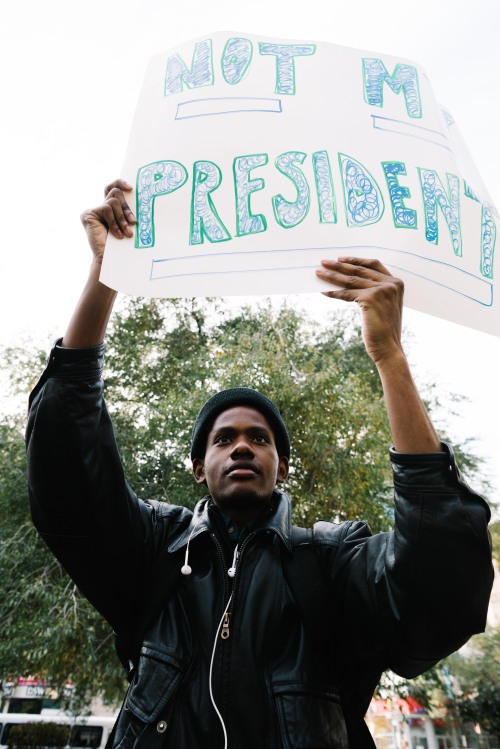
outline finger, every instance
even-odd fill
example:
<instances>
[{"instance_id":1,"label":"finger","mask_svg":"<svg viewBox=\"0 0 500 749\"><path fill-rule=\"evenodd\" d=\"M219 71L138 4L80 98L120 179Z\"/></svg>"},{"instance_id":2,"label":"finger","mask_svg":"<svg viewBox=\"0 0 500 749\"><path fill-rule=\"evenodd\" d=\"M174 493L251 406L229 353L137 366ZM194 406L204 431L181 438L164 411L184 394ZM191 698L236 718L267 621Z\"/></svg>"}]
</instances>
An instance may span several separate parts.
<instances>
[{"instance_id":1,"label":"finger","mask_svg":"<svg viewBox=\"0 0 500 749\"><path fill-rule=\"evenodd\" d=\"M124 233L128 236L132 236L133 232L125 216L124 216L120 202L116 199L110 198L99 209L95 209L100 219L108 228L112 235L120 239L122 238Z\"/></svg>"},{"instance_id":2,"label":"finger","mask_svg":"<svg viewBox=\"0 0 500 749\"><path fill-rule=\"evenodd\" d=\"M94 216L95 219L94 212L94 211L90 209L85 209L80 215L80 219L83 226L86 227L91 221Z\"/></svg>"},{"instance_id":3,"label":"finger","mask_svg":"<svg viewBox=\"0 0 500 749\"><path fill-rule=\"evenodd\" d=\"M368 286L345 286L332 290L320 292L326 296L347 301L353 301L358 303L362 306L368 304L378 306L396 303L401 305L404 294L404 284L402 280L398 278L393 278L390 282L374 283Z\"/></svg>"},{"instance_id":4,"label":"finger","mask_svg":"<svg viewBox=\"0 0 500 749\"><path fill-rule=\"evenodd\" d=\"M365 288L371 288L386 279L381 275L377 278L373 278L373 272L367 272L354 266L334 261L322 261L322 268L316 269L316 274L318 278L331 284L345 288L354 288L358 289Z\"/></svg>"},{"instance_id":5,"label":"finger","mask_svg":"<svg viewBox=\"0 0 500 749\"><path fill-rule=\"evenodd\" d=\"M116 190L111 192L103 205L97 210L105 220L108 227L112 234L118 238L122 238L124 234L129 237L133 237L133 231L131 224L137 223L124 198L113 197L112 193L115 192L122 197L124 194L120 191Z\"/></svg>"},{"instance_id":6,"label":"finger","mask_svg":"<svg viewBox=\"0 0 500 749\"><path fill-rule=\"evenodd\" d=\"M376 258L372 259L349 256L343 256L338 258L339 261L360 267L366 268L382 274L391 277L392 275L386 266L384 266L380 260Z\"/></svg>"},{"instance_id":7,"label":"finger","mask_svg":"<svg viewBox=\"0 0 500 749\"><path fill-rule=\"evenodd\" d=\"M367 276L381 280L393 277L389 270L377 259L368 259L349 256L343 256L333 260L328 259L320 261L325 267L329 267L331 263L339 264L349 266L349 273L358 273L363 276Z\"/></svg>"},{"instance_id":8,"label":"finger","mask_svg":"<svg viewBox=\"0 0 500 749\"><path fill-rule=\"evenodd\" d=\"M126 192L130 192L133 188L127 181L119 178L108 185L104 189L104 197L106 198L111 190L115 188L126 191Z\"/></svg>"},{"instance_id":9,"label":"finger","mask_svg":"<svg viewBox=\"0 0 500 749\"><path fill-rule=\"evenodd\" d=\"M101 223L105 228L119 238L123 236L114 216L111 206L104 204L94 209L90 210L84 212L81 217L82 222L85 228L91 227L97 221Z\"/></svg>"},{"instance_id":10,"label":"finger","mask_svg":"<svg viewBox=\"0 0 500 749\"><path fill-rule=\"evenodd\" d=\"M111 197L119 201L123 215L125 216L129 224L136 224L136 219L132 211L129 206L126 198L122 190L117 187L110 190L106 199L108 201Z\"/></svg>"},{"instance_id":11,"label":"finger","mask_svg":"<svg viewBox=\"0 0 500 749\"><path fill-rule=\"evenodd\" d=\"M129 222L136 223L135 219L127 205L121 203L117 198L109 197L104 204L93 209L85 210L80 216L82 224L86 230L94 223L98 221L116 237L121 239L125 233L128 237L133 237L133 231ZM124 212L124 205L125 205L125 211L130 215L127 217Z\"/></svg>"},{"instance_id":12,"label":"finger","mask_svg":"<svg viewBox=\"0 0 500 749\"><path fill-rule=\"evenodd\" d=\"M347 302L359 302L360 298L360 289L350 289L340 288L335 290L327 291L321 291L322 294L329 298L336 299Z\"/></svg>"}]
</instances>

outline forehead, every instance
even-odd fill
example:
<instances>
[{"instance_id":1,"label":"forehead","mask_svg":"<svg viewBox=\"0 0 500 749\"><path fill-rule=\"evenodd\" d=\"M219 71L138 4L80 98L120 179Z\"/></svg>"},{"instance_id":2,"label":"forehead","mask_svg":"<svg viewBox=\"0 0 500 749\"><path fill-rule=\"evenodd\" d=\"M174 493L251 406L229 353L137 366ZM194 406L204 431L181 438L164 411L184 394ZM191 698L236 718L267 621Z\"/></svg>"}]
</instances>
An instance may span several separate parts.
<instances>
[{"instance_id":1,"label":"forehead","mask_svg":"<svg viewBox=\"0 0 500 749\"><path fill-rule=\"evenodd\" d=\"M273 431L265 415L256 409L249 406L233 406L224 411L217 416L212 426L211 432L215 431L222 428L245 429L255 428L264 429L273 435Z\"/></svg>"}]
</instances>

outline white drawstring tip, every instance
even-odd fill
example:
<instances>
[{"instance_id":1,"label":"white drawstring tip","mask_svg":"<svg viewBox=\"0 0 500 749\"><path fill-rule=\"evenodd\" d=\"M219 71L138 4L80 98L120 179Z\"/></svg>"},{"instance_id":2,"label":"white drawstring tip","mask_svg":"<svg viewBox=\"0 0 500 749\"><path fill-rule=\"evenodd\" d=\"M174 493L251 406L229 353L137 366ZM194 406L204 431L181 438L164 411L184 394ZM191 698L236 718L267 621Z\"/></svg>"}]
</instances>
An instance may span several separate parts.
<instances>
[{"instance_id":1,"label":"white drawstring tip","mask_svg":"<svg viewBox=\"0 0 500 749\"><path fill-rule=\"evenodd\" d=\"M236 573L236 567L239 556L239 552L238 547L237 545L234 551L232 566L228 569L227 573L229 577L234 578Z\"/></svg>"},{"instance_id":2,"label":"white drawstring tip","mask_svg":"<svg viewBox=\"0 0 500 749\"><path fill-rule=\"evenodd\" d=\"M189 554L189 546L194 533L196 529L201 522L207 510L208 504L207 503L199 519L194 523L190 534L187 543L185 555L185 562L181 569L181 573L186 576L189 576L192 572L192 567L188 564Z\"/></svg>"}]
</instances>

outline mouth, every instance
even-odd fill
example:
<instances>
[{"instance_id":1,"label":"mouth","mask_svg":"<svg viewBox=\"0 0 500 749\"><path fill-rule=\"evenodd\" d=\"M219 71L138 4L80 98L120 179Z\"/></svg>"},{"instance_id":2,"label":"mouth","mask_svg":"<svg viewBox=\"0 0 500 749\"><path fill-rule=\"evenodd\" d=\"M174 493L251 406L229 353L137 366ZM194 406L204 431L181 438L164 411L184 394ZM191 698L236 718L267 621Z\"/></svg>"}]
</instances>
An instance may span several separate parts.
<instances>
[{"instance_id":1,"label":"mouth","mask_svg":"<svg viewBox=\"0 0 500 749\"><path fill-rule=\"evenodd\" d=\"M259 468L255 465L251 463L247 462L237 462L230 466L225 470L225 475L229 475L235 478L252 478L255 476L260 474Z\"/></svg>"}]
</instances>

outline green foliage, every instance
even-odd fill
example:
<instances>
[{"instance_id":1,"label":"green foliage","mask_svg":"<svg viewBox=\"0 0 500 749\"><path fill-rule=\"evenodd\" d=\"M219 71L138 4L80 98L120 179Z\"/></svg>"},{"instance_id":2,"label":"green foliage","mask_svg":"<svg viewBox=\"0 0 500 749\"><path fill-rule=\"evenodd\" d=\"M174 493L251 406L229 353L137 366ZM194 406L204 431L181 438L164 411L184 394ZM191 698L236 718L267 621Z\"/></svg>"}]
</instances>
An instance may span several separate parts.
<instances>
[{"instance_id":1,"label":"green foliage","mask_svg":"<svg viewBox=\"0 0 500 749\"><path fill-rule=\"evenodd\" d=\"M450 669L458 681L462 695L456 700L456 705L463 719L479 723L484 728L500 738L500 628L475 637L471 643L472 648L467 657L457 654L449 657Z\"/></svg>"},{"instance_id":2,"label":"green foliage","mask_svg":"<svg viewBox=\"0 0 500 749\"><path fill-rule=\"evenodd\" d=\"M366 519L374 532L390 529L392 521L392 488L387 451L390 439L378 376L364 349L358 325L351 316L333 317L322 328L288 305L275 309L269 302L234 313L220 302L193 300L128 300L116 315L107 341L106 394L128 479L139 495L193 506L201 494L192 478L188 459L191 430L196 413L208 397L220 389L240 385L258 388L277 403L289 428L292 444L291 473L287 488L294 504L295 522L306 525L320 519ZM21 417L10 417L0 427L0 511L2 515L0 561L2 638L0 648L0 679L18 674L42 674L58 689L70 678L77 686L72 711L79 711L88 695L99 693L111 701L123 693L124 677L113 651L113 638L108 626L83 598L33 530L28 515ZM45 356L35 349L32 353L11 348L4 359L5 368L14 372L17 387L27 391Z\"/></svg>"},{"instance_id":3,"label":"green foliage","mask_svg":"<svg viewBox=\"0 0 500 749\"><path fill-rule=\"evenodd\" d=\"M318 518L362 518L369 521L375 531L391 526L391 492L387 448L390 440L379 381L363 347L358 329L344 318L331 321L330 327L322 330L285 305L276 312L269 303L231 316L217 303L167 301L132 302L117 316L107 344L107 379L106 392L130 483L144 495L193 506L199 495L187 462L193 418L206 399L219 390L241 384L259 389L276 402L289 428L292 442L292 468L288 488L294 501L296 521L307 524Z\"/></svg>"},{"instance_id":4,"label":"green foliage","mask_svg":"<svg viewBox=\"0 0 500 749\"><path fill-rule=\"evenodd\" d=\"M434 716L445 717L452 721L459 715L463 722L479 723L483 729L500 738L500 629L489 629L485 633L474 636L463 650L446 658L422 675L411 681L404 680L397 677L390 679L390 672L384 679L390 683L393 692L404 698L411 697Z\"/></svg>"},{"instance_id":5,"label":"green foliage","mask_svg":"<svg viewBox=\"0 0 500 749\"><path fill-rule=\"evenodd\" d=\"M67 743L69 736L69 727L50 722L39 723L35 722L31 723L28 722L14 726L10 729L7 742L7 746L12 749L44 749L49 746L53 749L63 748Z\"/></svg>"},{"instance_id":6,"label":"green foliage","mask_svg":"<svg viewBox=\"0 0 500 749\"><path fill-rule=\"evenodd\" d=\"M40 674L49 678L55 688L60 688L72 677L77 683L75 702L79 708L87 693L101 692L104 682L106 694L112 699L123 691L123 676L114 664L113 639L108 626L81 595L38 536L29 518L26 482L26 464L23 435L19 424L13 421L0 425L0 512L3 520L0 529L0 578L2 582L0 600L0 620L2 624L2 636L0 650L0 679L19 674Z\"/></svg>"},{"instance_id":7,"label":"green foliage","mask_svg":"<svg viewBox=\"0 0 500 749\"><path fill-rule=\"evenodd\" d=\"M492 542L492 550L494 559L500 564L500 521L496 521L489 526Z\"/></svg>"}]
</instances>

